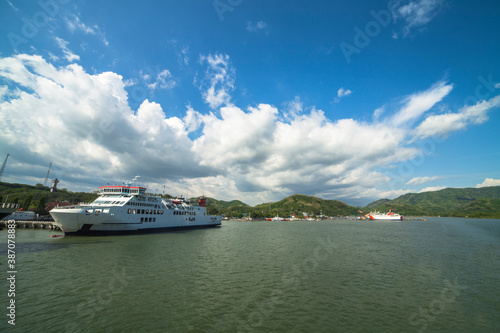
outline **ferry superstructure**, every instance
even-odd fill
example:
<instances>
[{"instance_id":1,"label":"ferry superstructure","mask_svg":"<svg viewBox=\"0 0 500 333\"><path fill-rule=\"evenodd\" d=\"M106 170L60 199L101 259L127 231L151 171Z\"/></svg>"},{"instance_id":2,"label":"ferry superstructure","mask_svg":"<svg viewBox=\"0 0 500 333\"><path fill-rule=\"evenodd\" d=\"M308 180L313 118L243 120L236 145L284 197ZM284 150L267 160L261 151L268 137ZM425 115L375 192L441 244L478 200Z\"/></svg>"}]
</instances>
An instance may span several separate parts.
<instances>
[{"instance_id":1,"label":"ferry superstructure","mask_svg":"<svg viewBox=\"0 0 500 333\"><path fill-rule=\"evenodd\" d=\"M103 186L99 188L99 196L93 203L61 207L56 207L49 212L56 224L67 235L97 235L131 233L147 233L180 229L215 227L221 225L221 216L207 215L206 198L200 198L198 206L192 205L182 198L174 199L163 199L157 196L146 195L146 187L127 185L118 185L116 186Z\"/></svg>"}]
</instances>

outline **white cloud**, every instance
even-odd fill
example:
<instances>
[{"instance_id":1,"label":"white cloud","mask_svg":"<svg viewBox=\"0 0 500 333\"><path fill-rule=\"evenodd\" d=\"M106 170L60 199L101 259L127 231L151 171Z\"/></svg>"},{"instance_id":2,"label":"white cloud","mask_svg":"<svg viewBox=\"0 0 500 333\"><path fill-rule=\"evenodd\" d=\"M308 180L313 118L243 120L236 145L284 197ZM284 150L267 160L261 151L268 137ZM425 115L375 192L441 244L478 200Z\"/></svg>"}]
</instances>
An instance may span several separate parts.
<instances>
[{"instance_id":1,"label":"white cloud","mask_svg":"<svg viewBox=\"0 0 500 333\"><path fill-rule=\"evenodd\" d=\"M435 186L433 187L427 187L419 191L418 193L430 192L437 191L447 188L443 186Z\"/></svg>"},{"instance_id":2,"label":"white cloud","mask_svg":"<svg viewBox=\"0 0 500 333\"><path fill-rule=\"evenodd\" d=\"M410 95L403 100L403 104L397 113L390 120L393 125L397 127L410 125L425 113L431 109L445 97L450 93L454 86L443 81L442 81L433 85L432 87L425 91Z\"/></svg>"},{"instance_id":3,"label":"white cloud","mask_svg":"<svg viewBox=\"0 0 500 333\"><path fill-rule=\"evenodd\" d=\"M409 185L420 185L431 181L436 180L440 178L439 176L435 176L431 177L417 177L413 178L404 184Z\"/></svg>"},{"instance_id":4,"label":"white cloud","mask_svg":"<svg viewBox=\"0 0 500 333\"><path fill-rule=\"evenodd\" d=\"M433 136L447 136L450 132L460 130L465 128L471 124L480 124L485 122L488 118L487 112L500 106L500 95L485 101L478 101L475 105L463 107L456 113L449 113L438 115L429 116L415 129L415 137L421 139Z\"/></svg>"},{"instance_id":5,"label":"white cloud","mask_svg":"<svg viewBox=\"0 0 500 333\"><path fill-rule=\"evenodd\" d=\"M67 46L68 44L68 42L59 37L55 37L57 44L61 49L63 52L64 56L68 62L72 62L80 60L80 57L72 52Z\"/></svg>"},{"instance_id":6,"label":"white cloud","mask_svg":"<svg viewBox=\"0 0 500 333\"><path fill-rule=\"evenodd\" d=\"M352 93L351 90L343 88L342 86L338 91L337 93L337 97L341 98L342 97L350 95Z\"/></svg>"},{"instance_id":7,"label":"white cloud","mask_svg":"<svg viewBox=\"0 0 500 333\"><path fill-rule=\"evenodd\" d=\"M255 32L266 29L267 28L267 24L266 23L262 21L257 21L259 22L249 22L247 23L247 27L246 29L250 32Z\"/></svg>"},{"instance_id":8,"label":"white cloud","mask_svg":"<svg viewBox=\"0 0 500 333\"><path fill-rule=\"evenodd\" d=\"M403 28L403 37L408 36L413 29L417 28L421 28L431 21L435 17L443 2L442 0L419 0L415 1L411 1L404 5L399 7L393 12L393 16L395 20L402 19L405 21L405 25ZM398 38L399 34L394 32L393 38Z\"/></svg>"},{"instance_id":9,"label":"white cloud","mask_svg":"<svg viewBox=\"0 0 500 333\"><path fill-rule=\"evenodd\" d=\"M284 103L285 110L283 111L283 115L286 120L290 120L293 119L302 113L304 108L303 103L300 98L299 96L295 96L294 100Z\"/></svg>"},{"instance_id":10,"label":"white cloud","mask_svg":"<svg viewBox=\"0 0 500 333\"><path fill-rule=\"evenodd\" d=\"M296 193L319 195L337 199L374 199L399 195L410 191L396 188L381 190L392 179L386 172L388 167L413 158L419 153L419 148L408 146L409 131L405 128L394 127L390 122L365 122L352 119L329 120L321 110L311 107L305 108L299 97L285 105L286 111L284 118L276 107L268 104L259 104L243 109L231 104L228 93L234 86L234 74L225 55L213 55L201 58L208 68L201 86L202 98L213 108L222 107L215 112L201 113L188 104L183 117L169 117L160 104L144 100L135 111L130 106L126 86L134 83L113 72L90 74L77 64L56 68L40 56L18 55L0 59L0 77L11 84L0 86L0 123L4 124L0 136L0 148L6 152L14 152L11 160L20 166L10 176L23 181L38 173L43 180L48 163L53 162L54 176L65 182L66 187L121 181L140 174L152 189L168 185L168 193L204 194L224 200L239 199L251 204L275 200ZM163 77L167 83L169 76L163 69L148 78L159 87ZM481 119L480 106L466 108L466 112L476 119ZM407 184L425 183L435 177L422 177L409 180ZM425 94L420 93L407 100L412 101ZM220 94L228 96L217 100Z\"/></svg>"},{"instance_id":11,"label":"white cloud","mask_svg":"<svg viewBox=\"0 0 500 333\"><path fill-rule=\"evenodd\" d=\"M98 25L88 25L81 21L80 17L76 15L71 16L73 17L66 17L65 20L69 30L73 33L77 31L80 31L84 33L98 36L106 46L110 44L106 39L105 34L101 30Z\"/></svg>"},{"instance_id":12,"label":"white cloud","mask_svg":"<svg viewBox=\"0 0 500 333\"><path fill-rule=\"evenodd\" d=\"M229 94L234 90L235 76L235 69L230 66L230 60L228 55L218 54L211 54L207 56L200 56L200 64L207 64L207 68L204 77L198 85L198 87L202 93L205 102L209 104L210 108L215 109L223 105L230 104L231 95ZM197 83L195 79L195 84Z\"/></svg>"},{"instance_id":13,"label":"white cloud","mask_svg":"<svg viewBox=\"0 0 500 333\"><path fill-rule=\"evenodd\" d=\"M500 179L487 178L482 182L484 183L478 184L477 183L476 188L488 187L493 186L500 186Z\"/></svg>"},{"instance_id":14,"label":"white cloud","mask_svg":"<svg viewBox=\"0 0 500 333\"><path fill-rule=\"evenodd\" d=\"M9 5L14 11L19 11L19 9L14 5L13 4L10 0L6 0L6 1Z\"/></svg>"},{"instance_id":15,"label":"white cloud","mask_svg":"<svg viewBox=\"0 0 500 333\"><path fill-rule=\"evenodd\" d=\"M234 106L221 108L221 119L212 115L205 117L203 135L194 142L193 149L201 158L203 162L215 169L227 172L227 176L234 181L234 186L241 192L265 192L283 195L297 193L317 193L329 188L338 195L353 186L372 187L374 183L383 183L388 181L386 176L373 170L378 166L408 158L414 151L398 146L404 136L404 132L381 126L375 127L349 119L343 119L336 122L329 121L322 111L314 109L308 114L298 115L288 122L283 122L277 119L278 110L270 105L261 104L245 112Z\"/></svg>"},{"instance_id":16,"label":"white cloud","mask_svg":"<svg viewBox=\"0 0 500 333\"><path fill-rule=\"evenodd\" d=\"M187 66L189 65L189 46L185 45L177 52L177 54L179 63L182 65Z\"/></svg>"},{"instance_id":17,"label":"white cloud","mask_svg":"<svg viewBox=\"0 0 500 333\"><path fill-rule=\"evenodd\" d=\"M172 48L176 54L179 65L183 68L189 65L190 60L189 53L189 46L184 44L185 45L179 45L178 41L174 39L166 41Z\"/></svg>"},{"instance_id":18,"label":"white cloud","mask_svg":"<svg viewBox=\"0 0 500 333\"><path fill-rule=\"evenodd\" d=\"M341 87L337 92L337 97L334 98L334 103L339 103L341 98L342 98L351 94L352 92L351 90Z\"/></svg>"},{"instance_id":19,"label":"white cloud","mask_svg":"<svg viewBox=\"0 0 500 333\"><path fill-rule=\"evenodd\" d=\"M148 68L147 71L141 71L140 76L143 80L147 87L152 90L163 89L170 89L174 88L177 84L170 71L166 69L157 71L156 72ZM130 83L132 81L127 81Z\"/></svg>"},{"instance_id":20,"label":"white cloud","mask_svg":"<svg viewBox=\"0 0 500 333\"><path fill-rule=\"evenodd\" d=\"M77 64L56 68L38 56L18 55L11 58L0 58L0 75L23 89L28 88L30 92L22 92L8 99L0 98L0 121L6 127L0 134L0 146L6 150L12 152L13 159L31 164L35 161L48 165L48 161L54 161L53 175L68 183L89 183L127 179L132 175L141 174L147 179L177 179L185 175L197 177L214 174L209 167L201 166L197 158L191 151L192 142L188 137L184 121L175 117L168 118L160 105L145 100L135 112L130 108L123 78L119 75L109 72L93 75L87 73Z\"/></svg>"}]
</instances>

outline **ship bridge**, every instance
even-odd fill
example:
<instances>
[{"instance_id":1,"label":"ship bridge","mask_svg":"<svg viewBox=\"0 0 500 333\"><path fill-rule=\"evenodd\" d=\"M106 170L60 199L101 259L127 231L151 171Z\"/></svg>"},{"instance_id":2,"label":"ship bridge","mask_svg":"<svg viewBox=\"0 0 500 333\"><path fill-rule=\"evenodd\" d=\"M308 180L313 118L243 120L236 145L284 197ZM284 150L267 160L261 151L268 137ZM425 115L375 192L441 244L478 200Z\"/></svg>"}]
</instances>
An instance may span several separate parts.
<instances>
[{"instance_id":1,"label":"ship bridge","mask_svg":"<svg viewBox=\"0 0 500 333\"><path fill-rule=\"evenodd\" d=\"M113 185L109 186L105 186L99 187L99 194L102 195L145 195L146 189L147 188L139 186L117 185Z\"/></svg>"}]
</instances>

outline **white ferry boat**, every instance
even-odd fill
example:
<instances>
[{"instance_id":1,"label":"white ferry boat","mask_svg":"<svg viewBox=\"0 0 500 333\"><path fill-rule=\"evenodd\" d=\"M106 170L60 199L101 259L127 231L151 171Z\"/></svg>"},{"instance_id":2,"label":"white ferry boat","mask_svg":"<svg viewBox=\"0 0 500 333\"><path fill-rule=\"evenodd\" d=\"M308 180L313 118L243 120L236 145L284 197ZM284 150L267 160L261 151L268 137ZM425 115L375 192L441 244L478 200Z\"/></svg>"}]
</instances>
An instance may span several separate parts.
<instances>
[{"instance_id":1,"label":"white ferry boat","mask_svg":"<svg viewBox=\"0 0 500 333\"><path fill-rule=\"evenodd\" d=\"M134 233L147 233L179 229L201 228L221 226L221 216L212 216L207 213L205 198L200 198L198 206L190 205L184 198L172 199L163 199L157 196L146 195L146 187L127 185L118 186L103 186L99 188L99 196L94 202L87 204L81 204L54 208L49 212L56 224L67 235L96 235Z\"/></svg>"},{"instance_id":2,"label":"white ferry boat","mask_svg":"<svg viewBox=\"0 0 500 333\"><path fill-rule=\"evenodd\" d=\"M370 212L370 213L366 215L366 218L370 220L403 220L403 216L399 215L401 214L393 213L392 210L392 206L390 210L387 214L383 214L378 212Z\"/></svg>"}]
</instances>

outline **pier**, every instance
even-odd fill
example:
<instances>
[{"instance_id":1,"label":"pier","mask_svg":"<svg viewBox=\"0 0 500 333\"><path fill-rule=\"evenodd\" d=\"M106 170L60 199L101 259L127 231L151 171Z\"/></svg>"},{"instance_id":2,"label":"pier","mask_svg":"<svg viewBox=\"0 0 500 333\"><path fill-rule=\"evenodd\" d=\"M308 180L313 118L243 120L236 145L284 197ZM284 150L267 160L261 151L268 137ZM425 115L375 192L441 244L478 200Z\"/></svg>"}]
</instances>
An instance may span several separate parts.
<instances>
[{"instance_id":1,"label":"pier","mask_svg":"<svg viewBox=\"0 0 500 333\"><path fill-rule=\"evenodd\" d=\"M26 229L30 228L35 229L61 230L60 229L54 222L55 221L50 221L42 220L44 221L36 220L17 220L16 222L15 220L16 228L25 229ZM9 221L0 221L0 227L2 228L6 228L7 226L7 222Z\"/></svg>"}]
</instances>

